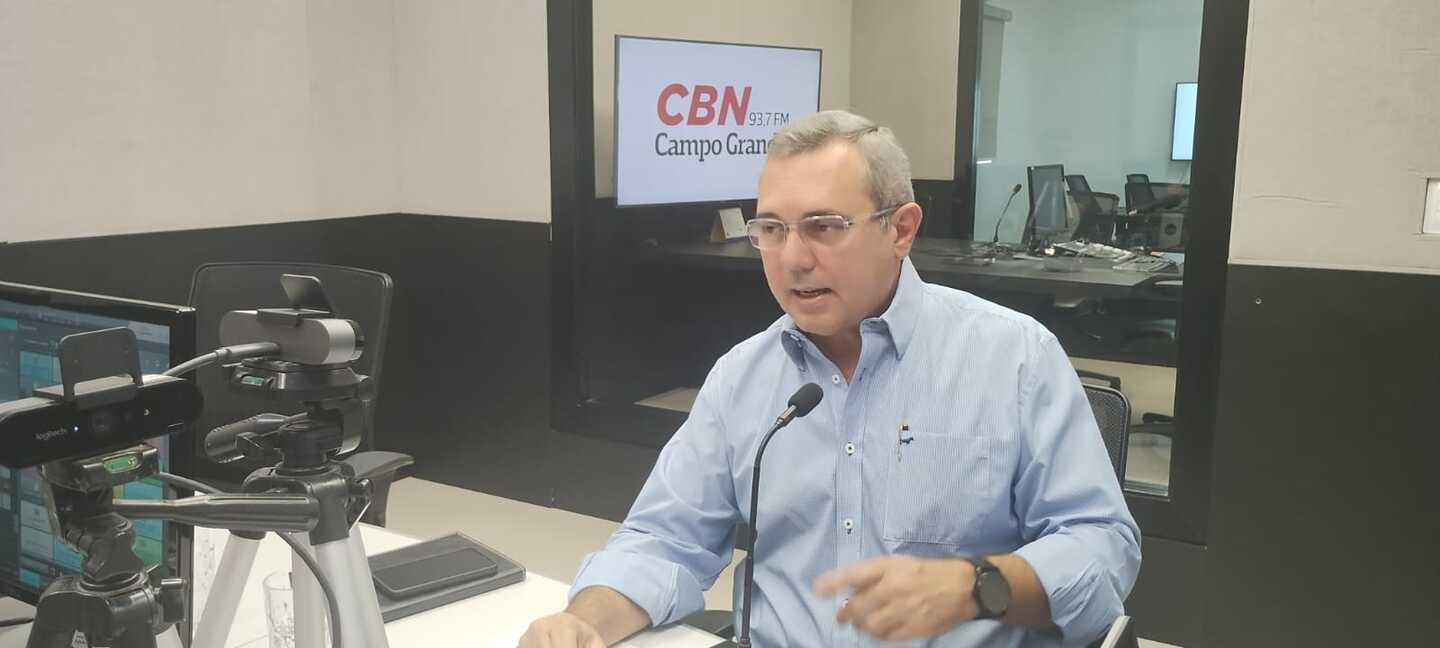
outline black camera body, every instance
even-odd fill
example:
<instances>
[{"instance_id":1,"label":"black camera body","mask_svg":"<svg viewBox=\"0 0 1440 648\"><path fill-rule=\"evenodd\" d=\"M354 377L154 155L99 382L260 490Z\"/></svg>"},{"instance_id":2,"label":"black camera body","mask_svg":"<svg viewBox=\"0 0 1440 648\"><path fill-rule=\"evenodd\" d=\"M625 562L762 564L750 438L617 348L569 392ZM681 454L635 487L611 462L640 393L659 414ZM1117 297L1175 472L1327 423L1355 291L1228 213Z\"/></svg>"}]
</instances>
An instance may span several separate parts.
<instances>
[{"instance_id":1,"label":"black camera body","mask_svg":"<svg viewBox=\"0 0 1440 648\"><path fill-rule=\"evenodd\" d=\"M0 404L0 464L13 468L24 468L55 461L128 447L147 439L180 432L199 415L204 401L195 385L183 379L153 375L143 377L141 384L126 383L134 397L128 400L87 408L79 401L54 400L43 397L33 397Z\"/></svg>"},{"instance_id":2,"label":"black camera body","mask_svg":"<svg viewBox=\"0 0 1440 648\"><path fill-rule=\"evenodd\" d=\"M21 468L117 450L152 438L180 432L199 415L204 402L200 391L193 383L179 378L157 375L143 376L140 372L134 332L125 327L66 336L56 350L62 367L60 385L38 389L32 397L0 404L0 465Z\"/></svg>"}]
</instances>

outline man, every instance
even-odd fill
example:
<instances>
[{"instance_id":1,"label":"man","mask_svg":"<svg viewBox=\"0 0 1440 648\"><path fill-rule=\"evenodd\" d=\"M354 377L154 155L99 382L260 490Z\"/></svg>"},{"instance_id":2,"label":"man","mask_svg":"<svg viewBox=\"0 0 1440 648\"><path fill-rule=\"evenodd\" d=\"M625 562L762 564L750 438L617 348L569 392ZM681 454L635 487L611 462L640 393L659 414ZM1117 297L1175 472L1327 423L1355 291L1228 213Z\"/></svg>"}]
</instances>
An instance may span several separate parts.
<instances>
[{"instance_id":1,"label":"man","mask_svg":"<svg viewBox=\"0 0 1440 648\"><path fill-rule=\"evenodd\" d=\"M675 622L703 607L702 593L730 562L732 531L749 509L752 460L761 436L799 385L816 381L825 391L819 407L777 434L767 449L759 508L752 632L756 646L859 646L900 640L948 646L1035 646L1090 642L1119 614L1138 571L1140 534L1126 506L1082 388L1056 338L1033 320L962 292L922 282L907 258L923 216L913 197L908 160L891 132L849 112L827 111L796 120L776 134L759 181L757 216L748 226L772 293L786 314L765 331L737 345L714 365L687 420L664 450L622 528L580 567L566 611L534 622L520 645L600 648L648 627Z\"/></svg>"}]
</instances>

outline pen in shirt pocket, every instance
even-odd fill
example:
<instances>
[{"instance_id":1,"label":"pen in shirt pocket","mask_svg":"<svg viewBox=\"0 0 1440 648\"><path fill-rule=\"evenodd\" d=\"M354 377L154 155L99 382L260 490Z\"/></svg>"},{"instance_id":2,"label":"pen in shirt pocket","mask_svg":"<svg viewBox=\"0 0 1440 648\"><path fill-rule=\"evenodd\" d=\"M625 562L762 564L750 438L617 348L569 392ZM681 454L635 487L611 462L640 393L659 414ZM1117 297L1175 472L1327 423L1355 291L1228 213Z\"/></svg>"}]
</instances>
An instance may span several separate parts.
<instances>
[{"instance_id":1,"label":"pen in shirt pocket","mask_svg":"<svg viewBox=\"0 0 1440 648\"><path fill-rule=\"evenodd\" d=\"M897 454L897 462L903 461L902 447L909 444L914 440L914 436L905 436L910 430L908 423L902 420L901 424L897 429L897 442L896 446Z\"/></svg>"}]
</instances>

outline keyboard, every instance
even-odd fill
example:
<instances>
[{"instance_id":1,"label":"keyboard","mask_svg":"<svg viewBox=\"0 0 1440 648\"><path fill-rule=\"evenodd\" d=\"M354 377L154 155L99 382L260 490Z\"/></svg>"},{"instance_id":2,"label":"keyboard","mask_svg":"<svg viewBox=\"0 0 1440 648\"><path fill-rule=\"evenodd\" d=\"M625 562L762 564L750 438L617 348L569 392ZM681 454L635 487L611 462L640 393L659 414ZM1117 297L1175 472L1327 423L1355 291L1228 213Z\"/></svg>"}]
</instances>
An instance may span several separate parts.
<instances>
[{"instance_id":1,"label":"keyboard","mask_svg":"<svg viewBox=\"0 0 1440 648\"><path fill-rule=\"evenodd\" d=\"M1151 273L1165 272L1174 268L1176 264L1168 259L1151 256L1139 256L1113 266L1112 270Z\"/></svg>"},{"instance_id":2,"label":"keyboard","mask_svg":"<svg viewBox=\"0 0 1440 648\"><path fill-rule=\"evenodd\" d=\"M1077 240L1053 245L1058 250L1063 250L1079 256L1104 259L1121 263L1129 261L1139 256L1134 252L1111 246L1098 243L1092 243Z\"/></svg>"}]
</instances>

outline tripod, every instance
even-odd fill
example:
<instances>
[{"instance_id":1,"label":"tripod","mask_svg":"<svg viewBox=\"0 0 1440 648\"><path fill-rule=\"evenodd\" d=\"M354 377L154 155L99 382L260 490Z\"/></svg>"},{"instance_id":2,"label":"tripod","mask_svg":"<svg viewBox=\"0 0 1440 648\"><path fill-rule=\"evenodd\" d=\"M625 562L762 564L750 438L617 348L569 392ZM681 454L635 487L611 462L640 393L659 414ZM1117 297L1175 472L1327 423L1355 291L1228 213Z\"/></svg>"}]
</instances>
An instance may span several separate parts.
<instances>
[{"instance_id":1,"label":"tripod","mask_svg":"<svg viewBox=\"0 0 1440 648\"><path fill-rule=\"evenodd\" d=\"M139 446L117 453L73 461L62 461L45 464L41 470L55 525L67 541L85 556L80 575L62 576L44 590L26 648L70 648L77 634L83 636L87 645L115 648L155 648L155 636L184 618L184 580L167 578L152 584L144 562L134 554L135 529L132 523L112 508L114 486L130 479L129 474L153 474L158 464L158 452L153 447ZM119 477L114 470L117 466L124 468Z\"/></svg>"},{"instance_id":2,"label":"tripod","mask_svg":"<svg viewBox=\"0 0 1440 648\"><path fill-rule=\"evenodd\" d=\"M302 551L308 551L332 587L338 618L330 619L337 637L343 637L343 648L387 648L388 644L362 538L350 529L370 502L369 481L356 478L352 467L333 458L344 442L342 415L319 404L311 404L306 414L286 419L273 434L241 434L239 443L247 456L282 456L279 465L256 470L244 481L243 493L292 493L318 503L318 514L308 534L293 536ZM191 645L195 648L222 648L226 640L263 534L233 532L226 545L211 592ZM327 602L318 581L299 554L292 557L292 586L295 595L296 648L326 648L325 625Z\"/></svg>"}]
</instances>

